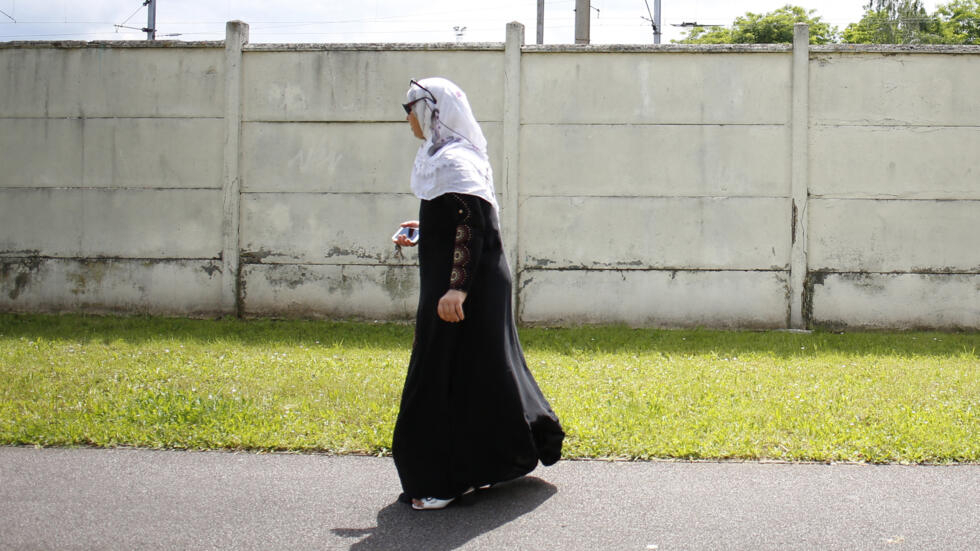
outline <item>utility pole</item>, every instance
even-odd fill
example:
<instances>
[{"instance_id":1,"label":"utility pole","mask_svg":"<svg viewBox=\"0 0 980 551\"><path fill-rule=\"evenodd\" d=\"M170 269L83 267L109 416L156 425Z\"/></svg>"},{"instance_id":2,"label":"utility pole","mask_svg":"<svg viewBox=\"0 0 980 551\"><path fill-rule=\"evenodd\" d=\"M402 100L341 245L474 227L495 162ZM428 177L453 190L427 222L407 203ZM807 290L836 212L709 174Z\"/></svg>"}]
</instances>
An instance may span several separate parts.
<instances>
[{"instance_id":1,"label":"utility pole","mask_svg":"<svg viewBox=\"0 0 980 551\"><path fill-rule=\"evenodd\" d=\"M536 44L543 44L544 16L544 0L537 0L537 23Z\"/></svg>"},{"instance_id":2,"label":"utility pole","mask_svg":"<svg viewBox=\"0 0 980 551\"><path fill-rule=\"evenodd\" d=\"M156 28L155 22L156 16L156 0L145 0L144 6L148 6L148 19L147 28L143 29L147 34L147 40L155 40Z\"/></svg>"},{"instance_id":3,"label":"utility pole","mask_svg":"<svg viewBox=\"0 0 980 551\"><path fill-rule=\"evenodd\" d=\"M661 42L662 27L661 22L661 0L655 0L654 11L655 26L654 39L654 44L660 44Z\"/></svg>"},{"instance_id":4,"label":"utility pole","mask_svg":"<svg viewBox=\"0 0 980 551\"><path fill-rule=\"evenodd\" d=\"M590 0L576 0L575 17L575 44L590 44L590 19L591 13Z\"/></svg>"},{"instance_id":5,"label":"utility pole","mask_svg":"<svg viewBox=\"0 0 980 551\"><path fill-rule=\"evenodd\" d=\"M650 12L649 2L644 0L650 17L640 17L650 22L652 27L654 38L654 44L660 44L662 31L661 22L661 0L655 0L653 13Z\"/></svg>"}]
</instances>

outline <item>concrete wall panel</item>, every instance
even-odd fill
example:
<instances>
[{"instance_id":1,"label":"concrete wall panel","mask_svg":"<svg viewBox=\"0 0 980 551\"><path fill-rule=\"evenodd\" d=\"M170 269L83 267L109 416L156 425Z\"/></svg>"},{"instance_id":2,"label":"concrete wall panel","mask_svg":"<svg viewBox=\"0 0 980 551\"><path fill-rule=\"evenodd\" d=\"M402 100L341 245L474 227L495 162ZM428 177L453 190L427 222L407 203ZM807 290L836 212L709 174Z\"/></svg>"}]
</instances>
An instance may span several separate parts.
<instances>
[{"instance_id":1,"label":"concrete wall panel","mask_svg":"<svg viewBox=\"0 0 980 551\"><path fill-rule=\"evenodd\" d=\"M173 315L186 316L208 315L219 312L220 282L220 262L204 260L188 260L44 259L36 258L0 258L0 310L11 312L75 312Z\"/></svg>"},{"instance_id":2,"label":"concrete wall panel","mask_svg":"<svg viewBox=\"0 0 980 551\"><path fill-rule=\"evenodd\" d=\"M223 113L223 48L163 48L159 49L99 48L54 48L4 48L0 51L0 107L0 116L9 117L220 117Z\"/></svg>"},{"instance_id":3,"label":"concrete wall panel","mask_svg":"<svg viewBox=\"0 0 980 551\"><path fill-rule=\"evenodd\" d=\"M124 119L90 120L85 123L84 142L84 185L95 187L107 186L161 188L221 188L222 176L222 150L224 142L224 125L220 119L199 118L195 119Z\"/></svg>"},{"instance_id":4,"label":"concrete wall panel","mask_svg":"<svg viewBox=\"0 0 980 551\"><path fill-rule=\"evenodd\" d=\"M82 258L115 257L158 259L206 259L219 257L221 249L221 192L216 190L127 190L0 189L0 219L4 225L0 236L0 255L18 255L25 252L42 256Z\"/></svg>"},{"instance_id":5,"label":"concrete wall panel","mask_svg":"<svg viewBox=\"0 0 980 551\"><path fill-rule=\"evenodd\" d=\"M790 117L790 88L791 56L784 53L742 55L669 53L661 55L640 55L632 53L599 53L588 55L573 53L529 53L522 56L521 118L523 123L664 124L786 124Z\"/></svg>"},{"instance_id":6,"label":"concrete wall panel","mask_svg":"<svg viewBox=\"0 0 980 551\"><path fill-rule=\"evenodd\" d=\"M410 176L416 153L421 142L412 135L407 122L391 123L245 123L243 133L243 148L254 153L243 157L244 188L245 192L274 192L283 191L371 193L406 193L410 191ZM482 127L486 136L493 169L499 175L501 165L501 123L484 123Z\"/></svg>"},{"instance_id":7,"label":"concrete wall panel","mask_svg":"<svg viewBox=\"0 0 980 551\"><path fill-rule=\"evenodd\" d=\"M717 196L788 196L790 175L789 130L787 126L725 125L528 125L521 130L521 173L526 185L523 191L530 195Z\"/></svg>"},{"instance_id":8,"label":"concrete wall panel","mask_svg":"<svg viewBox=\"0 0 980 551\"><path fill-rule=\"evenodd\" d=\"M390 239L402 221L418 218L418 200L410 194L395 195L373 194L296 194L265 193L244 195L242 203L242 229L241 244L245 262L332 264L365 264L402 263L414 261L414 251L404 251L405 260L393 259L394 247Z\"/></svg>"},{"instance_id":9,"label":"concrete wall panel","mask_svg":"<svg viewBox=\"0 0 980 551\"><path fill-rule=\"evenodd\" d=\"M812 270L838 272L919 272L923 273L956 272L980 273L980 235L977 231L977 224L980 219L980 201L955 201L811 200L810 207L809 263Z\"/></svg>"},{"instance_id":10,"label":"concrete wall panel","mask_svg":"<svg viewBox=\"0 0 980 551\"><path fill-rule=\"evenodd\" d=\"M781 272L703 271L583 270L558 271L550 270L530 270L522 276L522 285L526 291L521 306L521 317L525 322L549 324L587 324L612 323L672 327L776 328L785 326L788 315L786 274Z\"/></svg>"},{"instance_id":11,"label":"concrete wall panel","mask_svg":"<svg viewBox=\"0 0 980 551\"><path fill-rule=\"evenodd\" d=\"M526 266L533 268L619 268L777 270L788 269L790 246L789 233L791 210L788 199L772 198L738 199L712 198L618 198L558 197L552 198L528 198L522 206L522 232Z\"/></svg>"},{"instance_id":12,"label":"concrete wall panel","mask_svg":"<svg viewBox=\"0 0 980 551\"><path fill-rule=\"evenodd\" d=\"M247 299L245 313L250 316L290 316L398 320L413 319L418 301L418 268L413 266L268 265L253 264L243 267L243 280Z\"/></svg>"},{"instance_id":13,"label":"concrete wall panel","mask_svg":"<svg viewBox=\"0 0 980 551\"><path fill-rule=\"evenodd\" d=\"M112 118L108 119L0 119L0 164L5 168L0 174L0 187L117 187L140 188L221 188L222 171L223 125L219 119Z\"/></svg>"},{"instance_id":14,"label":"concrete wall panel","mask_svg":"<svg viewBox=\"0 0 980 551\"><path fill-rule=\"evenodd\" d=\"M812 195L917 199L980 199L980 127L825 126L811 128L810 141L810 189Z\"/></svg>"},{"instance_id":15,"label":"concrete wall panel","mask_svg":"<svg viewBox=\"0 0 980 551\"><path fill-rule=\"evenodd\" d=\"M13 187L69 187L82 185L83 175L83 137L84 123L78 119L0 119L0 176L0 188Z\"/></svg>"},{"instance_id":16,"label":"concrete wall panel","mask_svg":"<svg viewBox=\"0 0 980 551\"><path fill-rule=\"evenodd\" d=\"M433 76L442 76L454 81L467 93L477 120L482 121L502 121L503 106L502 93L503 57L501 51L408 51L334 50L309 52L247 51L245 57L244 116L247 121L400 121L406 119L402 106L410 80ZM285 56L289 57L289 63L282 62Z\"/></svg>"},{"instance_id":17,"label":"concrete wall panel","mask_svg":"<svg viewBox=\"0 0 980 551\"><path fill-rule=\"evenodd\" d=\"M910 329L924 328L967 329L980 327L980 274L821 274L813 299L813 322L820 325Z\"/></svg>"},{"instance_id":18,"label":"concrete wall panel","mask_svg":"<svg viewBox=\"0 0 980 551\"><path fill-rule=\"evenodd\" d=\"M980 87L980 57L975 55L885 54L858 55L842 53L814 55L810 65L810 116L812 122L823 124L847 123L880 125L925 125L980 126L980 96L976 92Z\"/></svg>"}]
</instances>

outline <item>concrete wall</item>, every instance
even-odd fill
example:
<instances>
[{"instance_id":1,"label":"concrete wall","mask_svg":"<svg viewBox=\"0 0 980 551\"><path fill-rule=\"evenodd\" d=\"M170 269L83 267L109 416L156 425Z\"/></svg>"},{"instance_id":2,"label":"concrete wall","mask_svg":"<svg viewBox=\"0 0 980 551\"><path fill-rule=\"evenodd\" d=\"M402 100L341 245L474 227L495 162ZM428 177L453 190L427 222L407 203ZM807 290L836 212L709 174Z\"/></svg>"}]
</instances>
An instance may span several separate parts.
<instances>
[{"instance_id":1,"label":"concrete wall","mask_svg":"<svg viewBox=\"0 0 980 551\"><path fill-rule=\"evenodd\" d=\"M786 325L791 215L788 197L790 146L789 136L791 58L781 51L738 54L676 51L657 54L612 51L590 53L539 51L525 53L523 67L521 154L522 287L521 316L527 322L623 322L657 325L697 325L743 327L780 327Z\"/></svg>"},{"instance_id":2,"label":"concrete wall","mask_svg":"<svg viewBox=\"0 0 980 551\"><path fill-rule=\"evenodd\" d=\"M858 54L821 48L811 54L810 163L810 235L809 264L813 319L821 323L870 326L977 327L980 308L980 99L980 58L976 55L918 55L907 53Z\"/></svg>"},{"instance_id":3,"label":"concrete wall","mask_svg":"<svg viewBox=\"0 0 980 551\"><path fill-rule=\"evenodd\" d=\"M980 217L980 48L878 48L806 47L805 28L796 36L799 46L522 46L522 28L510 26L506 44L428 45L247 45L247 26L232 23L226 43L0 43L0 311L116 311L185 315L312 316L408 320L414 313L418 285L414 251L397 258L389 240L399 221L416 217L417 201L408 191L408 173L416 148L399 105L409 78L446 75L465 89L488 138L521 321L532 323L626 323L642 325L773 328L815 326L980 328L980 245L975 227Z\"/></svg>"},{"instance_id":4,"label":"concrete wall","mask_svg":"<svg viewBox=\"0 0 980 551\"><path fill-rule=\"evenodd\" d=\"M0 46L0 252L0 308L9 311L118 311L190 315L210 313L219 309L220 281L224 61L220 44L162 48L102 47L81 44Z\"/></svg>"}]
</instances>

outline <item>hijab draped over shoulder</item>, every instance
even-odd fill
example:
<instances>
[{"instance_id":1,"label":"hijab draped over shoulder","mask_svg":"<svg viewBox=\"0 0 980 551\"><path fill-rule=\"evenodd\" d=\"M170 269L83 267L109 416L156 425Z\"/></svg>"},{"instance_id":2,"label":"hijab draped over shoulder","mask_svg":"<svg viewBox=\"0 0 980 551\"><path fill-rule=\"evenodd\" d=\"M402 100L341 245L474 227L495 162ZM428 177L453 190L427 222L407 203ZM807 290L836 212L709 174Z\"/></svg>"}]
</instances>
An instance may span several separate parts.
<instances>
[{"instance_id":1,"label":"hijab draped over shoulder","mask_svg":"<svg viewBox=\"0 0 980 551\"><path fill-rule=\"evenodd\" d=\"M454 83L444 78L434 77L420 80L412 83L407 93L408 104L413 102L412 109L421 126L425 139L417 152L411 177L411 190L419 199L430 200L447 193L460 193L480 197L498 209L493 183L492 171L487 152L487 142L480 127L473 114L465 93Z\"/></svg>"}]
</instances>

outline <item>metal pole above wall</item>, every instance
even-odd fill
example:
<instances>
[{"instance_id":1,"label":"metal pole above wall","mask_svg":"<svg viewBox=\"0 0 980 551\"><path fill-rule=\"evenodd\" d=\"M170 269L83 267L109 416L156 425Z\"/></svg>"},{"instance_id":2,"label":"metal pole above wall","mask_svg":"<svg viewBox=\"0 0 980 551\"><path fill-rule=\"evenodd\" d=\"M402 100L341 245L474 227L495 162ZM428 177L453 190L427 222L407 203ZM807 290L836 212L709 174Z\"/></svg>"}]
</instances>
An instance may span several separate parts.
<instances>
[{"instance_id":1,"label":"metal pole above wall","mask_svg":"<svg viewBox=\"0 0 980 551\"><path fill-rule=\"evenodd\" d=\"M156 0L146 0L144 5L148 6L148 19L147 28L145 30L147 34L147 40L155 40L155 34L156 30L155 26L156 12Z\"/></svg>"},{"instance_id":2,"label":"metal pole above wall","mask_svg":"<svg viewBox=\"0 0 980 551\"><path fill-rule=\"evenodd\" d=\"M590 44L590 0L576 0L575 19L575 44Z\"/></svg>"},{"instance_id":3,"label":"metal pole above wall","mask_svg":"<svg viewBox=\"0 0 980 551\"><path fill-rule=\"evenodd\" d=\"M536 44L543 44L544 15L544 0L537 0L537 16L536 39Z\"/></svg>"},{"instance_id":4,"label":"metal pole above wall","mask_svg":"<svg viewBox=\"0 0 980 551\"><path fill-rule=\"evenodd\" d=\"M654 42L656 45L661 43L662 28L661 23L661 0L655 0L654 13L654 25L655 23Z\"/></svg>"}]
</instances>

